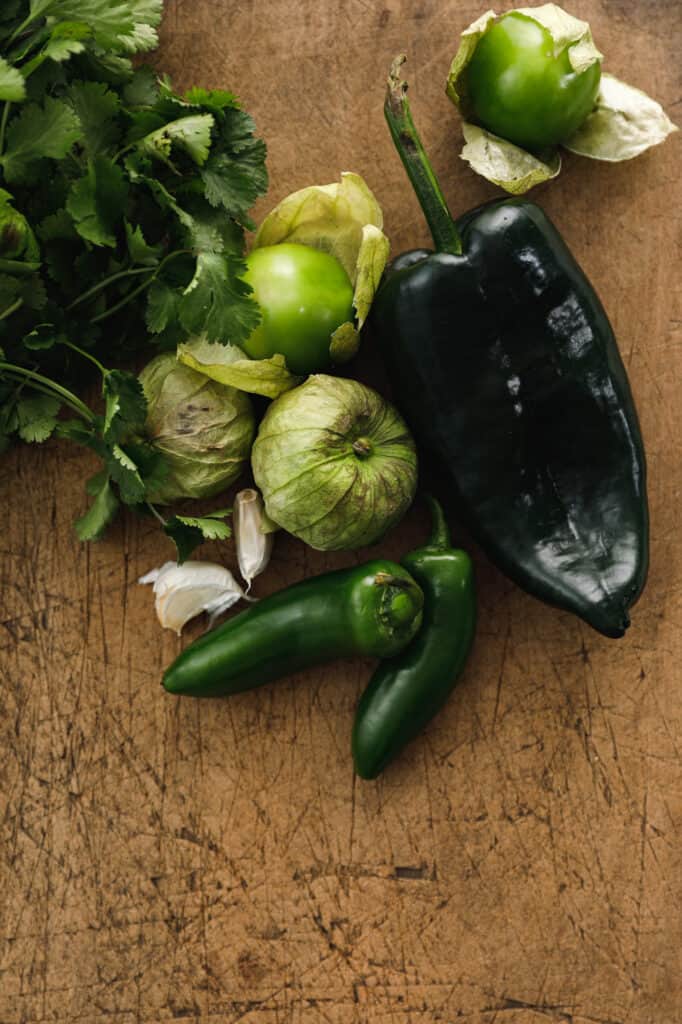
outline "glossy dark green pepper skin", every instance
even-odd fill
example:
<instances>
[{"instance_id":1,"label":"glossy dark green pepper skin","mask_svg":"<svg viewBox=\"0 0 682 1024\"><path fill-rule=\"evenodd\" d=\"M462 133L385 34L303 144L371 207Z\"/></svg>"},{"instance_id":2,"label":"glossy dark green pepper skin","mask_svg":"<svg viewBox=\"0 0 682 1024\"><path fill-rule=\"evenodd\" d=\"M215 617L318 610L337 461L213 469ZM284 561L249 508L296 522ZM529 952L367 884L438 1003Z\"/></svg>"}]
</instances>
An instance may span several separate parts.
<instances>
[{"instance_id":1,"label":"glossy dark green pepper skin","mask_svg":"<svg viewBox=\"0 0 682 1024\"><path fill-rule=\"evenodd\" d=\"M352 750L356 772L364 779L374 779L424 727L444 705L456 684L470 651L475 632L476 604L472 562L466 551L452 548L440 506L433 502L434 531L426 546L409 553L401 562L423 589L424 603L422 626L414 639L401 653L380 663L360 700L353 727Z\"/></svg>"},{"instance_id":2,"label":"glossy dark green pepper skin","mask_svg":"<svg viewBox=\"0 0 682 1024\"><path fill-rule=\"evenodd\" d=\"M184 650L165 672L162 683L169 693L193 696L223 696L248 690L325 661L358 655L390 658L410 642L421 624L423 597L421 590L406 570L392 561L375 560L362 565L313 577L270 595L201 637Z\"/></svg>"},{"instance_id":3,"label":"glossy dark green pepper skin","mask_svg":"<svg viewBox=\"0 0 682 1024\"><path fill-rule=\"evenodd\" d=\"M621 637L629 623L628 611L645 586L648 562L648 518L645 456L632 395L611 326L595 292L550 220L535 203L516 198L493 201L455 221L462 245L462 254L414 252L394 261L375 300L372 319L398 404L422 447L432 455L445 493L455 499L460 513L491 559L520 586L545 601L573 612L608 637Z\"/></svg>"}]
</instances>

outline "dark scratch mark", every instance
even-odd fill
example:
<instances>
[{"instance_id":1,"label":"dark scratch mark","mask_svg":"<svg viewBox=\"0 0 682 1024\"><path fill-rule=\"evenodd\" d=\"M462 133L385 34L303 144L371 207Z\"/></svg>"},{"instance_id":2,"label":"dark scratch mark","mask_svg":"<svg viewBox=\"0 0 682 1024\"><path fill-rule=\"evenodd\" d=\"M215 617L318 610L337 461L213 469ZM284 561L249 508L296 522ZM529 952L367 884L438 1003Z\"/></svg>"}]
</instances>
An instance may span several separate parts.
<instances>
[{"instance_id":1,"label":"dark scratch mark","mask_svg":"<svg viewBox=\"0 0 682 1024\"><path fill-rule=\"evenodd\" d=\"M394 870L394 876L396 879L419 880L437 880L437 875L435 865L429 873L427 865L422 864L419 866L396 866Z\"/></svg>"},{"instance_id":2,"label":"dark scratch mark","mask_svg":"<svg viewBox=\"0 0 682 1024\"><path fill-rule=\"evenodd\" d=\"M502 660L498 677L497 684L495 703L491 728L491 732L494 734L497 720L503 679L504 671L506 664L507 654L511 633L511 625L508 620L507 628L504 640L502 655Z\"/></svg>"}]
</instances>

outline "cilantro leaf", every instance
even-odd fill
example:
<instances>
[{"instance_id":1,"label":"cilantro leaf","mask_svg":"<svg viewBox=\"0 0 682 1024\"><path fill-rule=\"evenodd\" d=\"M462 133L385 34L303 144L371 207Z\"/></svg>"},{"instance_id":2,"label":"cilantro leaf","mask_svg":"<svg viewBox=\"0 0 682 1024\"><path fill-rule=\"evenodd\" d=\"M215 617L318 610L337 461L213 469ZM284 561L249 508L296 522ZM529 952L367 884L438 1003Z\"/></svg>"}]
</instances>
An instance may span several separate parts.
<instances>
[{"instance_id":1,"label":"cilantro leaf","mask_svg":"<svg viewBox=\"0 0 682 1024\"><path fill-rule=\"evenodd\" d=\"M82 53L85 49L85 40L92 34L89 26L81 22L60 22L53 26L50 34L42 48L34 57L22 65L22 72L24 79L31 77L31 89L26 91L35 92L35 74L48 59L59 64L69 59L73 54ZM53 77L54 69L47 68L47 73L48 78ZM44 92L44 76L46 72L42 71Z\"/></svg>"},{"instance_id":2,"label":"cilantro leaf","mask_svg":"<svg viewBox=\"0 0 682 1024\"><path fill-rule=\"evenodd\" d=\"M72 419L70 420L60 420L57 424L55 431L55 436L61 439L69 440L91 449L105 461L110 453L97 432L97 424L86 423L81 419Z\"/></svg>"},{"instance_id":3,"label":"cilantro leaf","mask_svg":"<svg viewBox=\"0 0 682 1024\"><path fill-rule=\"evenodd\" d=\"M157 279L148 290L148 297L146 313L146 322L149 330L155 333L159 333L166 329L170 323L177 318L180 299L180 294L177 290L172 288L163 280Z\"/></svg>"},{"instance_id":4,"label":"cilantro leaf","mask_svg":"<svg viewBox=\"0 0 682 1024\"><path fill-rule=\"evenodd\" d=\"M17 428L19 435L24 441L41 443L51 436L56 426L57 418L61 405L58 399L48 395L34 395L30 397L22 398L16 404Z\"/></svg>"},{"instance_id":5,"label":"cilantro leaf","mask_svg":"<svg viewBox=\"0 0 682 1024\"><path fill-rule=\"evenodd\" d=\"M144 500L146 489L136 464L119 444L112 444L106 462L110 476L118 486L121 498L126 504L136 504Z\"/></svg>"},{"instance_id":6,"label":"cilantro leaf","mask_svg":"<svg viewBox=\"0 0 682 1024\"><path fill-rule=\"evenodd\" d=\"M47 305L47 295L44 283L39 274L33 274L22 281L21 292L21 296L25 305L30 309L35 310L41 310Z\"/></svg>"},{"instance_id":7,"label":"cilantro leaf","mask_svg":"<svg viewBox=\"0 0 682 1024\"><path fill-rule=\"evenodd\" d=\"M77 233L74 227L73 220L66 209L59 209L54 213L47 216L37 225L36 231L41 241L45 242L77 239Z\"/></svg>"},{"instance_id":8,"label":"cilantro leaf","mask_svg":"<svg viewBox=\"0 0 682 1024\"><path fill-rule=\"evenodd\" d=\"M158 35L155 30L160 23L163 11L163 0L129 0L134 19L134 26L132 32L121 35L120 40L122 47L132 53L144 52L155 49L158 45Z\"/></svg>"},{"instance_id":9,"label":"cilantro leaf","mask_svg":"<svg viewBox=\"0 0 682 1024\"><path fill-rule=\"evenodd\" d=\"M171 165L170 161L171 149L175 145L187 152L197 165L205 164L211 145L211 133L214 123L213 114L190 114L176 120L170 121L142 138L137 145L141 152Z\"/></svg>"},{"instance_id":10,"label":"cilantro leaf","mask_svg":"<svg viewBox=\"0 0 682 1024\"><path fill-rule=\"evenodd\" d=\"M81 137L82 131L77 116L69 105L47 95L43 104L32 103L24 106L18 116L10 122L7 132L7 146L4 154L0 159L6 178L10 182L28 181L37 161L43 158L59 159L65 156L76 141Z\"/></svg>"},{"instance_id":11,"label":"cilantro leaf","mask_svg":"<svg viewBox=\"0 0 682 1024\"><path fill-rule=\"evenodd\" d=\"M92 497L96 497L103 485L108 479L108 472L104 469L91 476L86 482L85 489L87 494Z\"/></svg>"},{"instance_id":12,"label":"cilantro leaf","mask_svg":"<svg viewBox=\"0 0 682 1024\"><path fill-rule=\"evenodd\" d=\"M227 523L223 521L224 517L230 514L230 510L218 512L205 515L207 516L198 517L178 516L176 517L181 523L201 530L203 537L208 540L228 539L232 533L231 527Z\"/></svg>"},{"instance_id":13,"label":"cilantro leaf","mask_svg":"<svg viewBox=\"0 0 682 1024\"><path fill-rule=\"evenodd\" d=\"M68 97L79 120L83 133L83 145L88 156L93 157L103 154L115 146L121 134L116 118L120 109L120 99L105 83L88 81L77 81L69 89Z\"/></svg>"},{"instance_id":14,"label":"cilantro leaf","mask_svg":"<svg viewBox=\"0 0 682 1024\"><path fill-rule=\"evenodd\" d=\"M33 0L31 13L34 18L47 15L60 21L81 21L89 26L99 47L106 51L134 53L154 48L158 43L156 28L160 22L162 11L162 0Z\"/></svg>"},{"instance_id":15,"label":"cilantro leaf","mask_svg":"<svg viewBox=\"0 0 682 1024\"><path fill-rule=\"evenodd\" d=\"M165 482L170 472L170 468L166 457L148 441L134 441L126 444L127 451L137 466L148 493L152 493Z\"/></svg>"},{"instance_id":16,"label":"cilantro leaf","mask_svg":"<svg viewBox=\"0 0 682 1024\"><path fill-rule=\"evenodd\" d=\"M166 350L174 349L178 344L187 339L187 332L183 327L179 319L179 311L183 288L179 287L173 288L165 281L158 278L149 289L146 316L146 321L148 329L157 336L155 340L159 348Z\"/></svg>"},{"instance_id":17,"label":"cilantro leaf","mask_svg":"<svg viewBox=\"0 0 682 1024\"><path fill-rule=\"evenodd\" d=\"M8 63L4 58L0 57L0 100L4 101L19 102L24 101L26 94L26 90L24 77L19 70Z\"/></svg>"},{"instance_id":18,"label":"cilantro leaf","mask_svg":"<svg viewBox=\"0 0 682 1024\"><path fill-rule=\"evenodd\" d=\"M208 90L198 87L194 87L186 92L185 99L188 103L195 106L206 107L215 111L222 111L226 108L239 108L239 102L237 98L233 93L223 90Z\"/></svg>"},{"instance_id":19,"label":"cilantro leaf","mask_svg":"<svg viewBox=\"0 0 682 1024\"><path fill-rule=\"evenodd\" d=\"M97 488L94 493L94 500L85 514L78 518L74 524L77 535L81 541L92 541L100 539L104 532L115 516L119 506L119 502L111 486L108 475L104 473L99 473L88 482L87 489L89 494L93 494L92 484L95 484Z\"/></svg>"},{"instance_id":20,"label":"cilantro leaf","mask_svg":"<svg viewBox=\"0 0 682 1024\"><path fill-rule=\"evenodd\" d=\"M83 52L85 48L85 40L92 34L89 26L83 22L77 21L64 21L55 25L43 50L43 56L59 63L66 60L74 54Z\"/></svg>"},{"instance_id":21,"label":"cilantro leaf","mask_svg":"<svg viewBox=\"0 0 682 1024\"><path fill-rule=\"evenodd\" d=\"M246 214L257 198L267 190L268 178L265 166L265 143L257 139L255 144L237 158L223 152L212 155L201 172L206 198L212 206L221 206L235 219L246 218Z\"/></svg>"},{"instance_id":22,"label":"cilantro leaf","mask_svg":"<svg viewBox=\"0 0 682 1024\"><path fill-rule=\"evenodd\" d=\"M214 206L221 206L232 216L250 226L246 213L255 200L267 190L268 178L265 162L267 150L264 141L254 136L255 126L253 119L235 105L225 105L216 116L217 140L213 147L214 151L201 173L207 200Z\"/></svg>"},{"instance_id":23,"label":"cilantro leaf","mask_svg":"<svg viewBox=\"0 0 682 1024\"><path fill-rule=\"evenodd\" d=\"M249 149L263 141L255 138L256 127L253 118L247 113L235 107L224 109L218 123L220 134L224 148L234 155Z\"/></svg>"},{"instance_id":24,"label":"cilantro leaf","mask_svg":"<svg viewBox=\"0 0 682 1024\"><path fill-rule=\"evenodd\" d=\"M136 69L130 82L124 87L123 98L128 108L145 107L153 106L158 99L159 91L158 77L154 69L148 65L144 65Z\"/></svg>"},{"instance_id":25,"label":"cilantro leaf","mask_svg":"<svg viewBox=\"0 0 682 1024\"><path fill-rule=\"evenodd\" d=\"M117 241L115 231L122 219L128 189L123 173L119 167L105 157L97 157L90 162L86 175L73 183L66 206L75 223L77 231L82 237L96 245L115 247Z\"/></svg>"},{"instance_id":26,"label":"cilantro leaf","mask_svg":"<svg viewBox=\"0 0 682 1024\"><path fill-rule=\"evenodd\" d=\"M163 250L161 246L152 246L147 243L144 237L141 227L138 225L134 228L126 219L125 224L125 229L128 251L133 264L141 264L156 265L162 254Z\"/></svg>"},{"instance_id":27,"label":"cilantro leaf","mask_svg":"<svg viewBox=\"0 0 682 1024\"><path fill-rule=\"evenodd\" d=\"M251 288L236 275L244 269L244 262L216 253L199 252L194 276L184 292L179 307L180 320L190 334L204 333L209 341L230 342L237 345L248 337L260 322L260 311L258 306L250 297Z\"/></svg>"},{"instance_id":28,"label":"cilantro leaf","mask_svg":"<svg viewBox=\"0 0 682 1024\"><path fill-rule=\"evenodd\" d=\"M132 182L137 185L144 185L150 192L161 210L165 212L172 212L190 237L195 228L194 219L189 212L179 205L175 198L162 182L146 173L144 167L144 158L137 154L130 154L125 160L125 168Z\"/></svg>"},{"instance_id":29,"label":"cilantro leaf","mask_svg":"<svg viewBox=\"0 0 682 1024\"><path fill-rule=\"evenodd\" d=\"M0 314L14 303L20 292L20 283L15 277L4 274L0 274Z\"/></svg>"},{"instance_id":30,"label":"cilantro leaf","mask_svg":"<svg viewBox=\"0 0 682 1024\"><path fill-rule=\"evenodd\" d=\"M121 440L126 434L130 435L144 428L147 411L147 403L141 383L134 374L118 370L110 370L105 376L103 382L103 392L105 399L105 413L103 435L106 441Z\"/></svg>"},{"instance_id":31,"label":"cilantro leaf","mask_svg":"<svg viewBox=\"0 0 682 1024\"><path fill-rule=\"evenodd\" d=\"M231 527L219 520L230 512L224 510L200 517L174 516L165 523L164 531L173 541L176 546L179 564L187 560L193 552L204 540L225 539L231 535Z\"/></svg>"},{"instance_id":32,"label":"cilantro leaf","mask_svg":"<svg viewBox=\"0 0 682 1024\"><path fill-rule=\"evenodd\" d=\"M54 347L61 339L54 324L48 323L43 324L39 324L22 339L22 345L31 351L36 351L47 350Z\"/></svg>"},{"instance_id":33,"label":"cilantro leaf","mask_svg":"<svg viewBox=\"0 0 682 1024\"><path fill-rule=\"evenodd\" d=\"M174 516L165 523L163 530L175 545L177 553L177 563L181 564L189 558L197 547L203 543L204 538L200 529L183 523L177 516Z\"/></svg>"}]
</instances>

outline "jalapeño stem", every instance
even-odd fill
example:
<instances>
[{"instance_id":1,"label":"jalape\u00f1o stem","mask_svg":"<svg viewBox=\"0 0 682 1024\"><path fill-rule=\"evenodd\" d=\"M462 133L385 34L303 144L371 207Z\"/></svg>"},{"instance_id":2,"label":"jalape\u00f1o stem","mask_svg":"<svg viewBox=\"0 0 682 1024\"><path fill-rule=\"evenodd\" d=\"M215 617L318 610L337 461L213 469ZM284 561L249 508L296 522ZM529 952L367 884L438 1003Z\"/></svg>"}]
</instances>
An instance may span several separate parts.
<instances>
[{"instance_id":1,"label":"jalape\u00f1o stem","mask_svg":"<svg viewBox=\"0 0 682 1024\"><path fill-rule=\"evenodd\" d=\"M432 519L432 530L428 541L427 542L427 547L445 550L451 547L451 538L449 529L440 503L430 495L424 495L424 499L430 510Z\"/></svg>"},{"instance_id":2,"label":"jalape\u00f1o stem","mask_svg":"<svg viewBox=\"0 0 682 1024\"><path fill-rule=\"evenodd\" d=\"M413 122L407 95L407 84L400 76L400 70L407 57L401 55L394 60L390 71L384 109L384 113L395 145L417 197L429 227L437 250L459 256L462 251L461 239L450 214L446 201Z\"/></svg>"}]
</instances>

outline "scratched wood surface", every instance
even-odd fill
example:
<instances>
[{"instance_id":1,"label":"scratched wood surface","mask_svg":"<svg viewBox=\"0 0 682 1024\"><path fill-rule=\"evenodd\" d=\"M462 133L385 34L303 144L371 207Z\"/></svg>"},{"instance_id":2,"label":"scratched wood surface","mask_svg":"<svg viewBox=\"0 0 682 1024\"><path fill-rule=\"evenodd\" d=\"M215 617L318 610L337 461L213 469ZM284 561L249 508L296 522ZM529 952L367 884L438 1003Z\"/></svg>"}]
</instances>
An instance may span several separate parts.
<instances>
[{"instance_id":1,"label":"scratched wood surface","mask_svg":"<svg viewBox=\"0 0 682 1024\"><path fill-rule=\"evenodd\" d=\"M372 664L362 661L330 666L224 702L195 703L162 694L159 674L181 645L157 627L150 594L135 579L171 554L154 525L125 517L98 546L80 546L70 525L86 504L82 484L94 467L88 454L55 443L17 451L2 461L0 613L0 1022L149 1024L176 1019L227 1024L455 1024L678 1024L682 1017L682 760L682 463L682 307L680 285L680 137L630 163L611 167L568 157L561 178L537 193L595 283L614 322L641 416L650 467L652 558L650 578L627 638L615 643L519 592L476 551L481 626L471 661L449 707L376 784L356 781L348 754L352 715ZM258 213L296 187L335 180L344 168L363 173L382 201L394 251L427 242L426 230L382 121L383 78L393 54L406 50L415 116L456 213L495 193L457 158L461 132L442 86L459 31L483 9L460 0L169 0L157 62L179 85L227 86L238 92L268 141L271 191ZM589 20L610 70L651 92L682 120L681 23L678 0L575 0L570 9ZM282 538L258 594L364 555L321 556ZM423 513L416 507L380 548L397 557L426 533ZM228 544L204 553L235 564Z\"/></svg>"}]
</instances>

